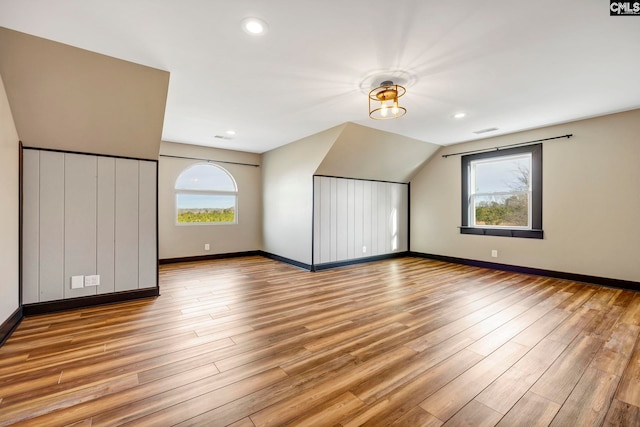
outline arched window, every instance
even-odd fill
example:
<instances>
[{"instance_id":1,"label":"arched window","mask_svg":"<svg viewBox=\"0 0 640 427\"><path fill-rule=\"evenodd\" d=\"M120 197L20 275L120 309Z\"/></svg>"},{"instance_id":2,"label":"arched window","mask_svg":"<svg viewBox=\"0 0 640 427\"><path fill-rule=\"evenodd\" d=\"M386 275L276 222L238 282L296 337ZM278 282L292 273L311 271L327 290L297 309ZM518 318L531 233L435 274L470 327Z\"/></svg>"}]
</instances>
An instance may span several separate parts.
<instances>
[{"instance_id":1,"label":"arched window","mask_svg":"<svg viewBox=\"0 0 640 427\"><path fill-rule=\"evenodd\" d=\"M234 179L226 170L218 166L209 164L196 164L184 170L178 177L175 184L176 200L176 224L232 224L237 223L237 187Z\"/></svg>"}]
</instances>

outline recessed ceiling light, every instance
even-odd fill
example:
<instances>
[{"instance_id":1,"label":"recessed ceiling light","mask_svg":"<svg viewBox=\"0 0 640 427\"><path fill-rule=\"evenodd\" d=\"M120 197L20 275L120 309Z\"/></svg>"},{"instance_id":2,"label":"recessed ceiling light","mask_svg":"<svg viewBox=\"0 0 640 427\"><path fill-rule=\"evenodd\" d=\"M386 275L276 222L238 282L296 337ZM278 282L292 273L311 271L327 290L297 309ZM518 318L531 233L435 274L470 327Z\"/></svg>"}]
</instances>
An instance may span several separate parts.
<instances>
[{"instance_id":1,"label":"recessed ceiling light","mask_svg":"<svg viewBox=\"0 0 640 427\"><path fill-rule=\"evenodd\" d=\"M226 133L227 135L231 135L232 136L236 134L237 133L233 130L227 130Z\"/></svg>"},{"instance_id":2,"label":"recessed ceiling light","mask_svg":"<svg viewBox=\"0 0 640 427\"><path fill-rule=\"evenodd\" d=\"M257 18L247 18L242 21L242 29L247 33L251 35L262 35L266 33L268 27L265 21Z\"/></svg>"},{"instance_id":3,"label":"recessed ceiling light","mask_svg":"<svg viewBox=\"0 0 640 427\"><path fill-rule=\"evenodd\" d=\"M466 117L466 113L462 112L461 112L454 114L453 118L460 119Z\"/></svg>"}]
</instances>

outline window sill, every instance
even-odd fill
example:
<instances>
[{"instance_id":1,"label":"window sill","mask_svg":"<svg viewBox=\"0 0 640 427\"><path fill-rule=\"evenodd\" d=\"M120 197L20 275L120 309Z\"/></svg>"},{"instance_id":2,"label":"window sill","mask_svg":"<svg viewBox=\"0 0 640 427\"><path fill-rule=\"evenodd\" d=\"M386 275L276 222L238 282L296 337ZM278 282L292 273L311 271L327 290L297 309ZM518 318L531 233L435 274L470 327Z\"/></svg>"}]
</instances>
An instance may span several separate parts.
<instances>
[{"instance_id":1,"label":"window sill","mask_svg":"<svg viewBox=\"0 0 640 427\"><path fill-rule=\"evenodd\" d=\"M531 230L513 229L491 228L481 228L462 226L460 226L460 234L484 235L508 237L542 239L544 238L544 234L543 230Z\"/></svg>"}]
</instances>

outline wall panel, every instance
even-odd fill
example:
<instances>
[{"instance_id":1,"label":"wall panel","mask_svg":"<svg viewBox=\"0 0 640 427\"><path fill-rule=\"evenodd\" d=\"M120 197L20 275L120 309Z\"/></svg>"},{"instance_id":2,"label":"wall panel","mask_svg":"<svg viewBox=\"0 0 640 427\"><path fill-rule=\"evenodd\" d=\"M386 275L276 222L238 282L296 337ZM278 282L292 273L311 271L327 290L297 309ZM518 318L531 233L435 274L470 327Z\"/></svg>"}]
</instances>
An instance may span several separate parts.
<instances>
[{"instance_id":1,"label":"wall panel","mask_svg":"<svg viewBox=\"0 0 640 427\"><path fill-rule=\"evenodd\" d=\"M42 151L40 155L39 196L39 237L40 241L39 250L39 301L48 301L62 299L64 295L64 228L65 222L64 217L65 213L64 198L64 175L65 171L64 164L65 159L63 153Z\"/></svg>"},{"instance_id":2,"label":"wall panel","mask_svg":"<svg viewBox=\"0 0 640 427\"><path fill-rule=\"evenodd\" d=\"M98 286L97 293L100 294L115 292L115 159L108 157L98 157L97 198L97 270L100 275L100 286Z\"/></svg>"},{"instance_id":3,"label":"wall panel","mask_svg":"<svg viewBox=\"0 0 640 427\"><path fill-rule=\"evenodd\" d=\"M377 252L374 254L382 254L390 252L390 246L391 238L389 233L391 228L389 226L391 218L391 211L397 207L391 205L390 191L392 187L386 183L378 183L378 203L374 210L377 208L378 214L378 220L375 229L377 229L377 246L376 244Z\"/></svg>"},{"instance_id":4,"label":"wall panel","mask_svg":"<svg viewBox=\"0 0 640 427\"><path fill-rule=\"evenodd\" d=\"M408 250L408 186L404 184L315 176L314 181L315 194L314 201L314 241L319 242L314 260L315 264L320 264L399 252ZM366 245L366 252L362 249Z\"/></svg>"},{"instance_id":5,"label":"wall panel","mask_svg":"<svg viewBox=\"0 0 640 427\"><path fill-rule=\"evenodd\" d=\"M351 259L355 257L355 184L356 180L345 180L347 184L348 189L347 196L347 255L346 259Z\"/></svg>"},{"instance_id":6,"label":"wall panel","mask_svg":"<svg viewBox=\"0 0 640 427\"><path fill-rule=\"evenodd\" d=\"M348 259L348 216L349 212L348 205L348 181L343 179L336 179L336 260L339 261Z\"/></svg>"},{"instance_id":7,"label":"wall panel","mask_svg":"<svg viewBox=\"0 0 640 427\"><path fill-rule=\"evenodd\" d=\"M71 289L71 276L97 274L96 269L96 234L97 226L96 222L97 210L97 157L75 154L65 154L64 159L65 174L64 179L64 204L65 208L64 221L64 298L95 295L98 287L88 287L77 289Z\"/></svg>"},{"instance_id":8,"label":"wall panel","mask_svg":"<svg viewBox=\"0 0 640 427\"><path fill-rule=\"evenodd\" d=\"M371 190L371 206L370 210L371 214L371 221L370 230L371 236L369 246L367 250L368 255L371 256L379 254L378 247L378 218L384 216L384 205L379 205L379 195L378 182L370 182ZM380 209L382 206L382 215L380 215ZM380 203L384 202L381 198ZM381 185L380 188L384 188Z\"/></svg>"},{"instance_id":9,"label":"wall panel","mask_svg":"<svg viewBox=\"0 0 640 427\"><path fill-rule=\"evenodd\" d=\"M363 229L362 241L361 256L371 256L372 236L371 228L372 226L372 200L371 196L372 192L372 181L363 181L363 204L362 231Z\"/></svg>"},{"instance_id":10,"label":"wall panel","mask_svg":"<svg viewBox=\"0 0 640 427\"><path fill-rule=\"evenodd\" d=\"M148 288L157 286L157 275L155 270L148 268L148 266L157 265L157 249L156 230L157 230L156 201L157 164L152 162L139 162L139 210L138 219L139 241L138 267L139 273L138 288Z\"/></svg>"},{"instance_id":11,"label":"wall panel","mask_svg":"<svg viewBox=\"0 0 640 427\"><path fill-rule=\"evenodd\" d=\"M116 159L115 196L115 292L138 289L139 271L139 240L138 236L139 224L138 216L139 212L138 205L139 166L137 161L126 159Z\"/></svg>"},{"instance_id":12,"label":"wall panel","mask_svg":"<svg viewBox=\"0 0 640 427\"><path fill-rule=\"evenodd\" d=\"M321 180L320 191L319 218L321 222L319 235L320 243L320 260L331 260L331 222L332 218L331 213L331 179Z\"/></svg>"},{"instance_id":13,"label":"wall panel","mask_svg":"<svg viewBox=\"0 0 640 427\"><path fill-rule=\"evenodd\" d=\"M337 223L338 221L337 216L338 218L337 183L337 179L333 178L329 179L330 217L330 228L329 232L330 246L330 261L336 261L337 259L338 231Z\"/></svg>"},{"instance_id":14,"label":"wall panel","mask_svg":"<svg viewBox=\"0 0 640 427\"><path fill-rule=\"evenodd\" d=\"M32 150L23 150L23 224L22 247L22 269L23 303L27 304L34 303L39 301L39 257L40 253L39 248L39 216L40 212L39 203L39 166L40 152Z\"/></svg>"},{"instance_id":15,"label":"wall panel","mask_svg":"<svg viewBox=\"0 0 640 427\"><path fill-rule=\"evenodd\" d=\"M313 263L319 262L319 259L321 259L320 253L321 249L320 228L320 222L313 220L313 258ZM316 209L320 209L321 195L321 181L313 179L313 205ZM317 211L313 211L313 216L318 215Z\"/></svg>"},{"instance_id":16,"label":"wall panel","mask_svg":"<svg viewBox=\"0 0 640 427\"><path fill-rule=\"evenodd\" d=\"M364 240L363 235L363 221L365 209L364 204L364 181L360 180L354 180L354 245L353 249L354 253L353 258L358 258L362 256L362 249Z\"/></svg>"}]
</instances>

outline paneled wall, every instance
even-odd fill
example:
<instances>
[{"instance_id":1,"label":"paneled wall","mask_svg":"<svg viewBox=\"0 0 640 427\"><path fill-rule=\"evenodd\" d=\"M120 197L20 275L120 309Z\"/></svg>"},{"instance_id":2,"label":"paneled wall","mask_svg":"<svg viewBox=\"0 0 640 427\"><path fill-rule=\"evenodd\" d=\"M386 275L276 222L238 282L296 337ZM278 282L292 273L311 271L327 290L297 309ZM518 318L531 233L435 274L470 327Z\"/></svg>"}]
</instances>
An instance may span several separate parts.
<instances>
[{"instance_id":1,"label":"paneled wall","mask_svg":"<svg viewBox=\"0 0 640 427\"><path fill-rule=\"evenodd\" d=\"M146 288L157 287L156 176L157 162L30 149L25 149L23 172L23 303L27 304ZM71 289L71 276L100 275L100 285Z\"/></svg>"},{"instance_id":2,"label":"paneled wall","mask_svg":"<svg viewBox=\"0 0 640 427\"><path fill-rule=\"evenodd\" d=\"M313 223L314 243L314 265L407 251L408 247L408 185L404 184L330 177L314 176L314 219Z\"/></svg>"}]
</instances>

